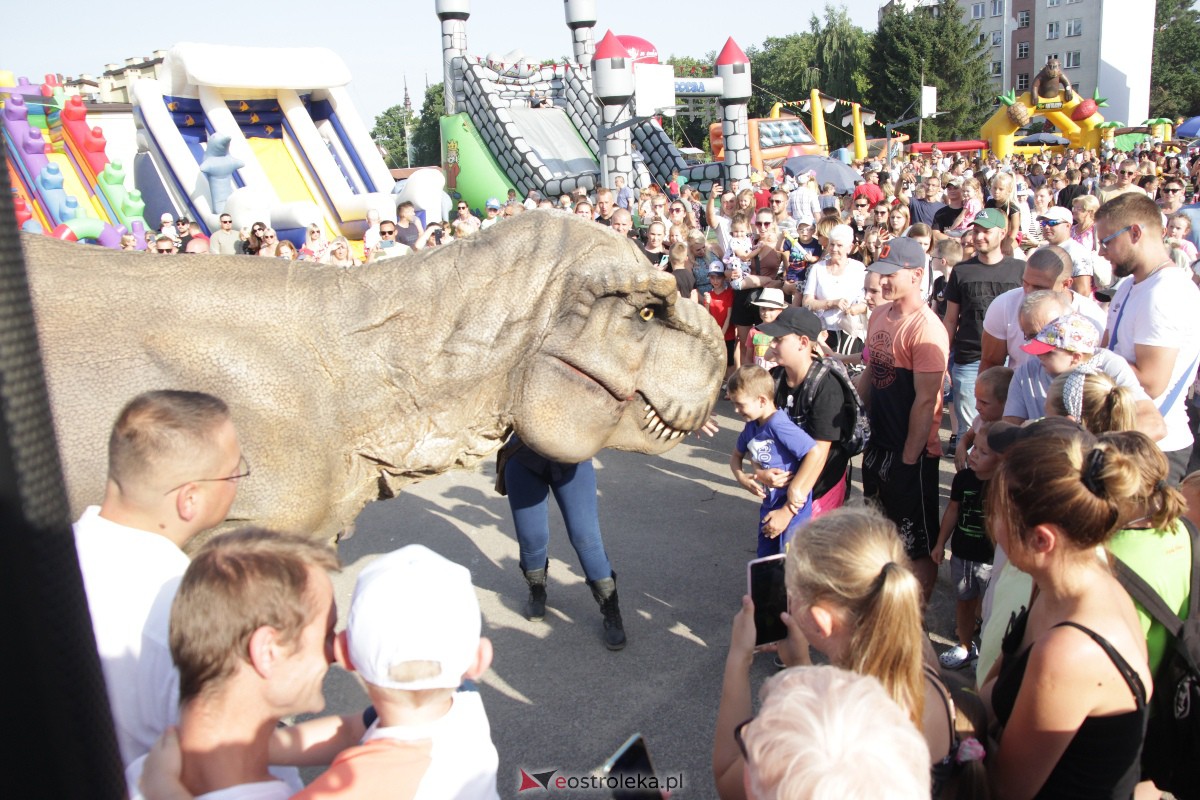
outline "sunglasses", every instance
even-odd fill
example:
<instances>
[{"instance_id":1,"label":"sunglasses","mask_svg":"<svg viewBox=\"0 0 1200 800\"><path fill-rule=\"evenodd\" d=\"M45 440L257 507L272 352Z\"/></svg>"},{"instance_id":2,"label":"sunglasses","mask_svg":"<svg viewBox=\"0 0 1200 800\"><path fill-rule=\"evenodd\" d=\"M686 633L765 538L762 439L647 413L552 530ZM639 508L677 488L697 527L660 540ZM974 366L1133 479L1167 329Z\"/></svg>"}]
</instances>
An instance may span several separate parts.
<instances>
[{"instance_id":1,"label":"sunglasses","mask_svg":"<svg viewBox=\"0 0 1200 800\"><path fill-rule=\"evenodd\" d=\"M1067 224L1066 221L1060 220L1040 220L1041 227L1054 227L1061 224Z\"/></svg>"},{"instance_id":2,"label":"sunglasses","mask_svg":"<svg viewBox=\"0 0 1200 800\"><path fill-rule=\"evenodd\" d=\"M270 234L264 234L261 238L265 240L273 240L277 238L276 235Z\"/></svg>"},{"instance_id":3,"label":"sunglasses","mask_svg":"<svg viewBox=\"0 0 1200 800\"><path fill-rule=\"evenodd\" d=\"M1106 237L1099 240L1099 245L1106 246L1113 240L1125 233L1131 231L1134 226L1130 225L1122 228Z\"/></svg>"},{"instance_id":4,"label":"sunglasses","mask_svg":"<svg viewBox=\"0 0 1200 800\"><path fill-rule=\"evenodd\" d=\"M156 248L157 252L161 254L171 254L174 250L171 248Z\"/></svg>"},{"instance_id":5,"label":"sunglasses","mask_svg":"<svg viewBox=\"0 0 1200 800\"><path fill-rule=\"evenodd\" d=\"M1179 193L1184 191L1182 187L1164 187L1160 190L1165 193Z\"/></svg>"},{"instance_id":6,"label":"sunglasses","mask_svg":"<svg viewBox=\"0 0 1200 800\"><path fill-rule=\"evenodd\" d=\"M467 210L469 206L463 205L459 205L458 207L457 205L457 210Z\"/></svg>"},{"instance_id":7,"label":"sunglasses","mask_svg":"<svg viewBox=\"0 0 1200 800\"><path fill-rule=\"evenodd\" d=\"M758 227L768 227L774 224L770 221L758 221L754 224Z\"/></svg>"},{"instance_id":8,"label":"sunglasses","mask_svg":"<svg viewBox=\"0 0 1200 800\"><path fill-rule=\"evenodd\" d=\"M1123 170L1119 172L1121 175L1130 176L1138 175L1138 171L1131 171Z\"/></svg>"},{"instance_id":9,"label":"sunglasses","mask_svg":"<svg viewBox=\"0 0 1200 800\"><path fill-rule=\"evenodd\" d=\"M224 225L228 224L232 224L232 220L228 219L222 219L224 220L220 220L220 224Z\"/></svg>"},{"instance_id":10,"label":"sunglasses","mask_svg":"<svg viewBox=\"0 0 1200 800\"><path fill-rule=\"evenodd\" d=\"M380 236L387 236L394 235L397 231L394 229L389 229L385 230L380 228Z\"/></svg>"}]
</instances>

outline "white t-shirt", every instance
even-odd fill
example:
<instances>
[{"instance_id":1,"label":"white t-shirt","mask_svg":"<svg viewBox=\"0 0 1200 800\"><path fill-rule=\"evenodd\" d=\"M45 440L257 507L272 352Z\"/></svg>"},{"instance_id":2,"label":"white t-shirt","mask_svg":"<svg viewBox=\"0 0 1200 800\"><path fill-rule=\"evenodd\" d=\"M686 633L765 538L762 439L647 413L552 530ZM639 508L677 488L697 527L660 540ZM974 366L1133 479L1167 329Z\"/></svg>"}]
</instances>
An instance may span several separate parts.
<instances>
[{"instance_id":1,"label":"white t-shirt","mask_svg":"<svg viewBox=\"0 0 1200 800\"><path fill-rule=\"evenodd\" d=\"M866 267L858 260L848 258L840 275L833 275L829 270L828 261L824 259L813 265L809 271L803 296L823 300L844 299L851 300L862 295L866 271ZM816 312L827 330L836 330L844 313L837 307Z\"/></svg>"},{"instance_id":2,"label":"white t-shirt","mask_svg":"<svg viewBox=\"0 0 1200 800\"><path fill-rule=\"evenodd\" d=\"M983 326L984 331L995 338L1007 341L1008 367L1015 369L1033 357L1021 350L1026 341L1019 323L1019 315L1020 307L1026 295L1022 287L1017 287L1001 294L989 305L984 317ZM1081 314L1094 324L1101 337L1107 322L1104 310L1091 299L1072 291L1071 307L1073 312Z\"/></svg>"},{"instance_id":3,"label":"white t-shirt","mask_svg":"<svg viewBox=\"0 0 1200 800\"><path fill-rule=\"evenodd\" d=\"M1200 292L1187 271L1171 266L1162 268L1136 285L1131 278L1123 281L1116 287L1108 312L1108 347L1136 366L1135 345L1164 347L1178 350L1167 386L1162 394L1153 398L1165 421L1168 433L1158 444L1164 452L1182 450L1193 443L1186 412L1186 388L1192 384L1200 357ZM1169 407L1163 408L1168 396L1172 397Z\"/></svg>"},{"instance_id":4,"label":"white t-shirt","mask_svg":"<svg viewBox=\"0 0 1200 800\"><path fill-rule=\"evenodd\" d=\"M181 578L190 560L173 542L158 534L126 527L100 517L98 506L90 506L74 525L76 548L121 753L124 765L145 754L168 726L178 722L178 675L169 652L168 631L170 608Z\"/></svg>"},{"instance_id":5,"label":"white t-shirt","mask_svg":"<svg viewBox=\"0 0 1200 800\"><path fill-rule=\"evenodd\" d=\"M195 796L194 800L287 800L302 787L295 787L277 779L234 786ZM130 800L145 800L145 796L141 793L139 784L146 758L144 754L126 768L126 780L130 795Z\"/></svg>"},{"instance_id":6,"label":"white t-shirt","mask_svg":"<svg viewBox=\"0 0 1200 800\"><path fill-rule=\"evenodd\" d=\"M434 800L438 798L474 798L481 800L497 799L496 782L498 755L490 735L490 726L479 691L459 691L454 694L451 709L441 718L425 725L409 726L379 727L377 721L364 735L363 742L384 738L406 741L430 739L433 745L430 766L422 779L414 800Z\"/></svg>"}]
</instances>

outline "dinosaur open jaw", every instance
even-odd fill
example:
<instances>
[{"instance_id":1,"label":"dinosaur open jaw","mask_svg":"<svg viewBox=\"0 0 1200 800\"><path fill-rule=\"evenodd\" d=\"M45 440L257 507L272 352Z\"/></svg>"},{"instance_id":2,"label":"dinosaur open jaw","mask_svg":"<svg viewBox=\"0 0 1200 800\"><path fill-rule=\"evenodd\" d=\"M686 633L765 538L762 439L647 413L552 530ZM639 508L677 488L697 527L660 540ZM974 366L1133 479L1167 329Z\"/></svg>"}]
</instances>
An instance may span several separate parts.
<instances>
[{"instance_id":1,"label":"dinosaur open jaw","mask_svg":"<svg viewBox=\"0 0 1200 800\"><path fill-rule=\"evenodd\" d=\"M556 361L567 369L570 373L584 378L605 390L625 411L627 415L633 416L640 403L643 415L638 422L643 434L650 439L668 442L681 438L691 431L671 427L661 417L658 411L639 390L627 397L621 397L604 382L573 364L560 357L555 357Z\"/></svg>"},{"instance_id":2,"label":"dinosaur open jaw","mask_svg":"<svg viewBox=\"0 0 1200 800\"><path fill-rule=\"evenodd\" d=\"M651 403L645 402L644 407L645 415L643 419L642 430L648 437L665 441L672 441L686 435L688 431L673 428L663 421ZM638 397L642 397L639 392Z\"/></svg>"}]
</instances>

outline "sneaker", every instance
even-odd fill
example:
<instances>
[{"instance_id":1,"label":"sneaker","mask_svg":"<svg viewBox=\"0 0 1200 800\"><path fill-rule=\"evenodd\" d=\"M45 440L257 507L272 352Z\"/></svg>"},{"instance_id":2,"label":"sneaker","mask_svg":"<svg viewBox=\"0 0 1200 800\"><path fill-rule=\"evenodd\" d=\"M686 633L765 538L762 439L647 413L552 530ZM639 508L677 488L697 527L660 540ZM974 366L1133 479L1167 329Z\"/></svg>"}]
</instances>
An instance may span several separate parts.
<instances>
[{"instance_id":1,"label":"sneaker","mask_svg":"<svg viewBox=\"0 0 1200 800\"><path fill-rule=\"evenodd\" d=\"M958 440L957 435L952 434L949 439L947 446L944 453L944 457L953 459L955 456Z\"/></svg>"},{"instance_id":2,"label":"sneaker","mask_svg":"<svg viewBox=\"0 0 1200 800\"><path fill-rule=\"evenodd\" d=\"M978 648L972 643L969 649L960 644L942 653L939 657L939 661L942 666L948 669L956 670L964 667L978 658Z\"/></svg>"}]
</instances>

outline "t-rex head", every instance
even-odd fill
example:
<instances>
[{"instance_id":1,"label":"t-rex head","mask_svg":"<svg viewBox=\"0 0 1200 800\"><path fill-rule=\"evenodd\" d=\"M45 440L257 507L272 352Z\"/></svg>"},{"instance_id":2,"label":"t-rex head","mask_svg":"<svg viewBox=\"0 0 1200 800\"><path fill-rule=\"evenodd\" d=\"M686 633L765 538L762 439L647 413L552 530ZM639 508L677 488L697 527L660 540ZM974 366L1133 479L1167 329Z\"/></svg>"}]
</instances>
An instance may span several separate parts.
<instances>
[{"instance_id":1,"label":"t-rex head","mask_svg":"<svg viewBox=\"0 0 1200 800\"><path fill-rule=\"evenodd\" d=\"M560 259L574 262L545 288L544 300L555 299L540 344L529 351L522 364L523 373L515 383L513 425L521 439L545 457L564 462L579 462L606 447L660 454L705 423L711 411L725 365L725 350L715 320L700 305L680 298L673 275L651 269L632 241L599 225L556 212L528 213L502 226L536 225L539 240L549 243Z\"/></svg>"}]
</instances>

